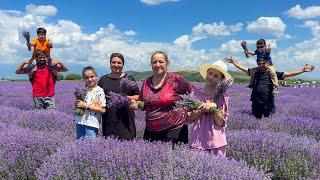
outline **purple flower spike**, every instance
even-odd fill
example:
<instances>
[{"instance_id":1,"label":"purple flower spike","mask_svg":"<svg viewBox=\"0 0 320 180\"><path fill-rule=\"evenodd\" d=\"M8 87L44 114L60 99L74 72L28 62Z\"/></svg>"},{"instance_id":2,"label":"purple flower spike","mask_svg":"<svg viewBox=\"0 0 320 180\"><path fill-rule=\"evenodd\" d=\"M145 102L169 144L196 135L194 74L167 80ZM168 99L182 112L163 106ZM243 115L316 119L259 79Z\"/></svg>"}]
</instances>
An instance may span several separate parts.
<instances>
[{"instance_id":1,"label":"purple flower spike","mask_svg":"<svg viewBox=\"0 0 320 180\"><path fill-rule=\"evenodd\" d=\"M233 79L230 79L226 81L224 80L219 81L216 87L215 93L213 99L215 103L219 97L225 93L226 93L227 89L232 85L233 81Z\"/></svg>"},{"instance_id":2,"label":"purple flower spike","mask_svg":"<svg viewBox=\"0 0 320 180\"><path fill-rule=\"evenodd\" d=\"M107 100L107 108L120 108L125 105L130 103L130 99L125 96L115 93L111 91L107 94L106 98Z\"/></svg>"},{"instance_id":3,"label":"purple flower spike","mask_svg":"<svg viewBox=\"0 0 320 180\"><path fill-rule=\"evenodd\" d=\"M248 50L247 46L247 42L246 41L242 41L241 44L242 48L246 51ZM245 54L248 59L249 55L245 53Z\"/></svg>"}]
</instances>

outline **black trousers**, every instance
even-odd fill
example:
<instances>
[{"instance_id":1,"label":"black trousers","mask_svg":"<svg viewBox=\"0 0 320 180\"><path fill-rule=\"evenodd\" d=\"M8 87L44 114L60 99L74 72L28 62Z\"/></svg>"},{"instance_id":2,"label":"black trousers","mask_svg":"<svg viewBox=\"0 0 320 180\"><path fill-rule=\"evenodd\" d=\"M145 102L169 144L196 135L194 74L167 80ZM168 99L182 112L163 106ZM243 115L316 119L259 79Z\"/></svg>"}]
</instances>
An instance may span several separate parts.
<instances>
[{"instance_id":1,"label":"black trousers","mask_svg":"<svg viewBox=\"0 0 320 180\"><path fill-rule=\"evenodd\" d=\"M151 141L157 141L168 142L172 142L172 146L174 149L174 144L180 143L184 143L187 144L188 142L188 127L189 126L185 125L181 127L180 128L172 129L161 132L154 132L148 131L146 128L145 130L143 139Z\"/></svg>"},{"instance_id":2,"label":"black trousers","mask_svg":"<svg viewBox=\"0 0 320 180\"><path fill-rule=\"evenodd\" d=\"M252 114L257 118L261 119L263 114L264 117L269 117L270 115L275 113L275 107L274 102L261 103L257 102L252 102Z\"/></svg>"}]
</instances>

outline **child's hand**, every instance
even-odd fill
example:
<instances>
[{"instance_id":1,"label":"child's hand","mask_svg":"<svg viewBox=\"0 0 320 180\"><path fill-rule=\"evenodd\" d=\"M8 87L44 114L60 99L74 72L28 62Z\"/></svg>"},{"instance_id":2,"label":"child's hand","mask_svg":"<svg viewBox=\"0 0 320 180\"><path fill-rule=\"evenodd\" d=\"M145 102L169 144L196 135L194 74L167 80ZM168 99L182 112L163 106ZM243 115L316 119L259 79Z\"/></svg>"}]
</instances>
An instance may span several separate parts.
<instances>
[{"instance_id":1,"label":"child's hand","mask_svg":"<svg viewBox=\"0 0 320 180\"><path fill-rule=\"evenodd\" d=\"M228 56L224 58L225 61L229 63L234 63L234 58L232 56Z\"/></svg>"},{"instance_id":2,"label":"child's hand","mask_svg":"<svg viewBox=\"0 0 320 180\"><path fill-rule=\"evenodd\" d=\"M216 103L210 101L206 101L206 102L201 105L200 105L198 109L202 109L206 111L209 111L211 107L212 108L216 108L217 107Z\"/></svg>"},{"instance_id":3,"label":"child's hand","mask_svg":"<svg viewBox=\"0 0 320 180\"><path fill-rule=\"evenodd\" d=\"M85 109L89 107L90 106L86 103L80 100L76 100L76 104L75 102L76 106L76 107Z\"/></svg>"},{"instance_id":4,"label":"child's hand","mask_svg":"<svg viewBox=\"0 0 320 180\"><path fill-rule=\"evenodd\" d=\"M134 99L131 99L130 106L131 109L137 110L138 108L138 101L132 100Z\"/></svg>"}]
</instances>

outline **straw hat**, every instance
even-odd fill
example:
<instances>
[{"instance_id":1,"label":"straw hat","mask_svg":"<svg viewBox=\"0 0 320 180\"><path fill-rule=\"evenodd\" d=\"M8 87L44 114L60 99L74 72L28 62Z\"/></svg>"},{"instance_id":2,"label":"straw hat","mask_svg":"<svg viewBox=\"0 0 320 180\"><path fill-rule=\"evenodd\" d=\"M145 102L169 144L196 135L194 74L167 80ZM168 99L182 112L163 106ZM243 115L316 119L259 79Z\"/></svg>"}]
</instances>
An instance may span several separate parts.
<instances>
[{"instance_id":1,"label":"straw hat","mask_svg":"<svg viewBox=\"0 0 320 180\"><path fill-rule=\"evenodd\" d=\"M207 71L212 68L217 70L221 72L225 77L225 79L226 81L233 78L232 77L227 71L228 71L227 65L223 62L224 61L218 60L213 63L211 64L201 64L199 68L199 71L201 75L204 79L206 79Z\"/></svg>"}]
</instances>

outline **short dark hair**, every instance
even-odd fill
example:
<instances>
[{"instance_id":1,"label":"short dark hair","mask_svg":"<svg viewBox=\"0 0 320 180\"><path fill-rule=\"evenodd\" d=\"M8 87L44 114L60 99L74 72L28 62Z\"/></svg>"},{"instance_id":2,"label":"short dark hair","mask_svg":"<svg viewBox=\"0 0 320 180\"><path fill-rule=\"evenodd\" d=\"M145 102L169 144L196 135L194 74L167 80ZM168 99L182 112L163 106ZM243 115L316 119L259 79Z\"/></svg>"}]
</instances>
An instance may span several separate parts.
<instances>
[{"instance_id":1,"label":"short dark hair","mask_svg":"<svg viewBox=\"0 0 320 180\"><path fill-rule=\"evenodd\" d=\"M264 61L266 61L268 64L268 60L266 58L262 57L261 57L257 59L257 64L259 64L259 62Z\"/></svg>"},{"instance_id":2,"label":"short dark hair","mask_svg":"<svg viewBox=\"0 0 320 180\"><path fill-rule=\"evenodd\" d=\"M259 39L256 43L256 45L266 45L266 43L265 39Z\"/></svg>"},{"instance_id":3,"label":"short dark hair","mask_svg":"<svg viewBox=\"0 0 320 180\"><path fill-rule=\"evenodd\" d=\"M82 76L84 79L84 76L85 72L91 70L95 75L96 77L97 75L96 70L91 66L87 66L83 68L82 72Z\"/></svg>"},{"instance_id":4,"label":"short dark hair","mask_svg":"<svg viewBox=\"0 0 320 180\"><path fill-rule=\"evenodd\" d=\"M124 56L120 53L112 53L110 57L110 62L111 64L112 58L117 57L121 59L123 64L124 64L125 60L124 61Z\"/></svg>"},{"instance_id":5,"label":"short dark hair","mask_svg":"<svg viewBox=\"0 0 320 180\"><path fill-rule=\"evenodd\" d=\"M46 35L46 31L47 32L45 28L44 28L41 27L37 29L37 34L40 34L41 33Z\"/></svg>"}]
</instances>

